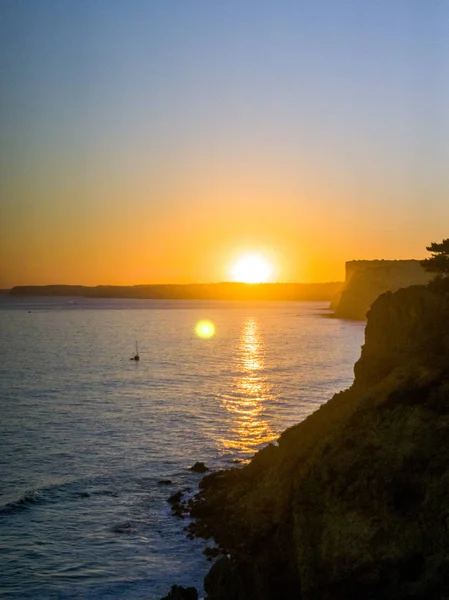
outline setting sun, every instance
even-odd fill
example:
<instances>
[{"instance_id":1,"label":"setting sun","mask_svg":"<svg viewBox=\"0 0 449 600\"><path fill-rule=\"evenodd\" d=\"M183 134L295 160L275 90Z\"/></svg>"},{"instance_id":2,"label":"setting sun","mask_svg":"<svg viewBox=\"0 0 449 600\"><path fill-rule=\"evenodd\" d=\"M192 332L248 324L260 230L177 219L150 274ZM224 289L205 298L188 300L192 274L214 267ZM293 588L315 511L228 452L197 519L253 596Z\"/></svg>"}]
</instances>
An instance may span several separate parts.
<instances>
[{"instance_id":1,"label":"setting sun","mask_svg":"<svg viewBox=\"0 0 449 600\"><path fill-rule=\"evenodd\" d=\"M233 264L230 270L232 280L247 283L264 283L268 281L272 275L273 269L271 265L263 256L256 254L249 254L241 257Z\"/></svg>"}]
</instances>

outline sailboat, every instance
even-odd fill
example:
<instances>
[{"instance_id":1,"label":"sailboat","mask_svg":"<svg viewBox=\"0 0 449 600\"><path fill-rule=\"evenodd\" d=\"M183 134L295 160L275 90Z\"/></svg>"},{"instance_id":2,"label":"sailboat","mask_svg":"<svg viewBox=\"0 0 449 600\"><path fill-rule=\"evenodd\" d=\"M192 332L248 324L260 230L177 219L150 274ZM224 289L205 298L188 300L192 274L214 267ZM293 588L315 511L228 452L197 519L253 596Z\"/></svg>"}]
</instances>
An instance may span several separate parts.
<instances>
[{"instance_id":1,"label":"sailboat","mask_svg":"<svg viewBox=\"0 0 449 600\"><path fill-rule=\"evenodd\" d=\"M137 341L135 342L136 348L135 354L134 356L130 358L130 360L139 361L140 359L140 357L138 351L138 346Z\"/></svg>"}]
</instances>

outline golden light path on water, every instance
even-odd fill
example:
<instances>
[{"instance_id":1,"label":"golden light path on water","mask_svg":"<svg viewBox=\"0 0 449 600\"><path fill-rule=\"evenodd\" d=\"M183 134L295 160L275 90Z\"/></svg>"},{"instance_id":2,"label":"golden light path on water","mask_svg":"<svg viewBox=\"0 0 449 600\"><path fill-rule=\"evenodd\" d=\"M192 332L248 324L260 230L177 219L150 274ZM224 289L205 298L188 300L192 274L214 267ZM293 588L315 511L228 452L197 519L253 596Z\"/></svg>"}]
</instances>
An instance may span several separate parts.
<instances>
[{"instance_id":1,"label":"golden light path on water","mask_svg":"<svg viewBox=\"0 0 449 600\"><path fill-rule=\"evenodd\" d=\"M242 373L236 379L235 386L231 393L222 398L224 406L234 417L230 433L230 439L222 439L221 443L225 449L237 450L247 453L254 453L260 445L272 441L277 437L270 427L264 415L266 401L272 399L270 388L263 374L265 348L256 321L252 318L248 318L245 322L240 336L238 350L238 363Z\"/></svg>"}]
</instances>

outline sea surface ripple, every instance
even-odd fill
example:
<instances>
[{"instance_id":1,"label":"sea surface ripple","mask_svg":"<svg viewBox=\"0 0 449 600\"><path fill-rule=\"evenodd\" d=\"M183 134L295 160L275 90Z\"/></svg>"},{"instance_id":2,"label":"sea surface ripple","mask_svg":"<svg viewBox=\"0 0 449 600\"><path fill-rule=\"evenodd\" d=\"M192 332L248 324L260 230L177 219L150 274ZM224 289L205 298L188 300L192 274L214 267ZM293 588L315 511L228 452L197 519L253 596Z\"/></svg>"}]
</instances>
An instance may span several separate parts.
<instances>
[{"instance_id":1,"label":"sea surface ripple","mask_svg":"<svg viewBox=\"0 0 449 600\"><path fill-rule=\"evenodd\" d=\"M184 530L187 521L173 516L167 498L179 489L193 494L201 477L187 468L197 461L204 461L212 470L246 462L260 447L275 441L283 430L305 418L336 392L350 386L363 338L363 323L326 318L326 303L256 303L232 302L7 298L0 299L0 402L0 597L25 600L156 599L167 593L172 583L202 587L202 578L210 565L203 554L205 542L187 539ZM194 328L199 319L210 319L217 329L211 340L196 337ZM140 362L130 361L138 340Z\"/></svg>"}]
</instances>

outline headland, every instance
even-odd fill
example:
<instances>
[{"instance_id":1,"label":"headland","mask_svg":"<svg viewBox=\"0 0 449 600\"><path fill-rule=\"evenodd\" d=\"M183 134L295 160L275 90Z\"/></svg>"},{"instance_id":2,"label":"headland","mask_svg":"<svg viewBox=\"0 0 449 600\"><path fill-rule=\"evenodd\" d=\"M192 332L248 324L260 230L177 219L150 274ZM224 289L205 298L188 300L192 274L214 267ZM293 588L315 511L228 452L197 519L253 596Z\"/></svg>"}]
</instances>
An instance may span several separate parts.
<instances>
[{"instance_id":1,"label":"headland","mask_svg":"<svg viewBox=\"0 0 449 600\"><path fill-rule=\"evenodd\" d=\"M365 319L368 310L377 297L387 291L393 291L413 285L427 284L432 277L421 265L419 260L355 260L346 262L346 274L344 284L330 304L334 311L334 316L341 318L356 319Z\"/></svg>"},{"instance_id":2,"label":"headland","mask_svg":"<svg viewBox=\"0 0 449 600\"><path fill-rule=\"evenodd\" d=\"M304 421L284 432L276 445L270 445L257 453L249 465L212 474L204 478L190 514L197 519L190 533L208 538L212 536L222 553L204 580L208 600L346 600L350 598L369 598L373 600L446 600L449 580L449 291L441 292L429 286L412 286L377 298L369 312L361 357L355 366L355 381L348 390L340 392Z\"/></svg>"},{"instance_id":3,"label":"headland","mask_svg":"<svg viewBox=\"0 0 449 600\"><path fill-rule=\"evenodd\" d=\"M9 293L13 296L61 296L95 298L160 299L228 300L295 301L330 301L341 289L343 284L339 282L319 283L267 283L253 284L234 282L224 282L222 283L196 284L151 284L128 286L116 286L102 285L93 287L76 285L17 286L12 288Z\"/></svg>"}]
</instances>

